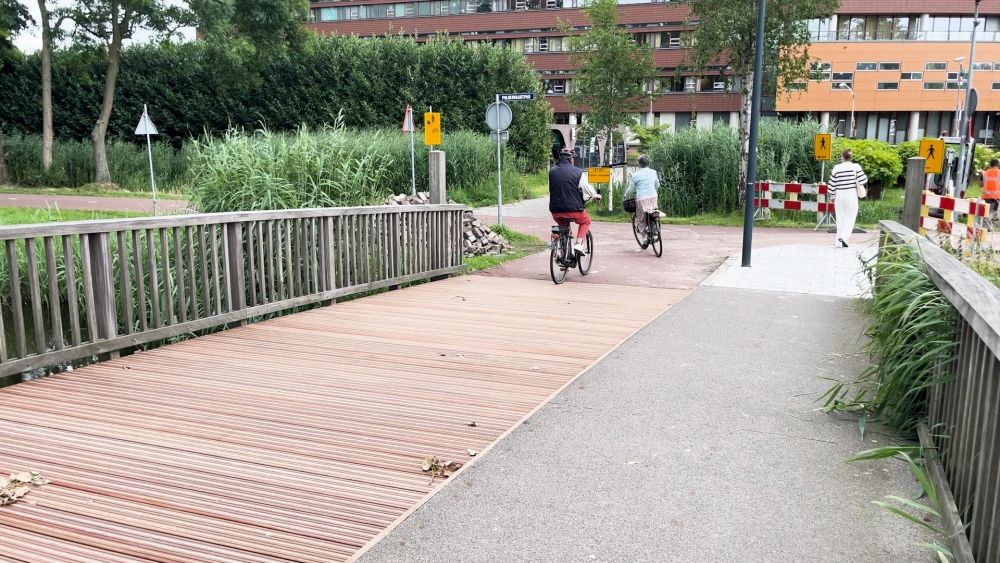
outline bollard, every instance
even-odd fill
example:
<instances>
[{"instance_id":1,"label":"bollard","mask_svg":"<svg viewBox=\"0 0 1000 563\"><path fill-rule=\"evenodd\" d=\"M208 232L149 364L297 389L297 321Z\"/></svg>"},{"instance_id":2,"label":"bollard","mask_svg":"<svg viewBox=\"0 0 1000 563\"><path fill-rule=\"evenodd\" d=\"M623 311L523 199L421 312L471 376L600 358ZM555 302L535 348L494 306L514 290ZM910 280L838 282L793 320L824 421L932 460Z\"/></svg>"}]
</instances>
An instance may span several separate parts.
<instances>
[{"instance_id":1,"label":"bollard","mask_svg":"<svg viewBox=\"0 0 1000 563\"><path fill-rule=\"evenodd\" d=\"M429 151L429 195L431 204L442 204L446 203L446 163L445 152L441 151Z\"/></svg>"},{"instance_id":2,"label":"bollard","mask_svg":"<svg viewBox=\"0 0 1000 563\"><path fill-rule=\"evenodd\" d=\"M909 158L907 163L904 198L902 213L902 224L916 233L920 231L921 202L925 184L925 158L917 156Z\"/></svg>"}]
</instances>

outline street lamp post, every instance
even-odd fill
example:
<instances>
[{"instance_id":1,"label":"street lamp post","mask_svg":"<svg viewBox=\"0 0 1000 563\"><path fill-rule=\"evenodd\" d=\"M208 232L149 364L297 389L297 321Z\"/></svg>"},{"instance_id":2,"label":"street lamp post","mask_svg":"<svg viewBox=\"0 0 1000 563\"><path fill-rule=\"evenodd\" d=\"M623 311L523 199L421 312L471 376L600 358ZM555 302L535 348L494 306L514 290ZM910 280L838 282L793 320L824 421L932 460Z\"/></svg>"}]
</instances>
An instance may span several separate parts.
<instances>
[{"instance_id":1,"label":"street lamp post","mask_svg":"<svg viewBox=\"0 0 1000 563\"><path fill-rule=\"evenodd\" d=\"M959 136L960 124L962 115L960 102L961 96L962 77L964 70L963 65L964 57L959 57L953 60L959 63L960 68L958 76L958 86L956 89L956 104L954 130L954 136Z\"/></svg>"},{"instance_id":2,"label":"street lamp post","mask_svg":"<svg viewBox=\"0 0 1000 563\"><path fill-rule=\"evenodd\" d=\"M975 7L971 42L970 57L970 69L965 87L966 94L965 97L966 107L961 120L962 128L959 133L960 143L960 152L956 185L960 196L964 196L967 179L965 172L966 157L969 129L966 125L972 117L969 105L971 87L975 62L976 33L979 23L980 25L979 14L980 0L975 0ZM971 154L967 156L970 160L975 157Z\"/></svg>"},{"instance_id":3,"label":"street lamp post","mask_svg":"<svg viewBox=\"0 0 1000 563\"><path fill-rule=\"evenodd\" d=\"M852 95L852 106L849 127L849 132L850 138L854 139L856 137L855 132L854 118L855 108L855 94L853 90L849 84L845 83L838 83L838 87L841 89L846 89L850 91Z\"/></svg>"}]
</instances>

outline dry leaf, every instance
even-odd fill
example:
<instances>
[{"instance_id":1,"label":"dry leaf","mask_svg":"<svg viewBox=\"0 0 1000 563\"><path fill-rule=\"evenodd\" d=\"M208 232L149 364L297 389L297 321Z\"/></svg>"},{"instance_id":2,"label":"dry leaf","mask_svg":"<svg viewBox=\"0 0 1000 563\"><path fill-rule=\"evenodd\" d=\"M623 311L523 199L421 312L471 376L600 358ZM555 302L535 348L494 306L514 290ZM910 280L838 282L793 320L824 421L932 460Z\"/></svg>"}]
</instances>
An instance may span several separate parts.
<instances>
[{"instance_id":1,"label":"dry leaf","mask_svg":"<svg viewBox=\"0 0 1000 563\"><path fill-rule=\"evenodd\" d=\"M469 427L476 427L479 425L474 421L468 424Z\"/></svg>"},{"instance_id":2,"label":"dry leaf","mask_svg":"<svg viewBox=\"0 0 1000 563\"><path fill-rule=\"evenodd\" d=\"M475 450L469 448L468 453L470 457L475 457L479 452Z\"/></svg>"}]
</instances>

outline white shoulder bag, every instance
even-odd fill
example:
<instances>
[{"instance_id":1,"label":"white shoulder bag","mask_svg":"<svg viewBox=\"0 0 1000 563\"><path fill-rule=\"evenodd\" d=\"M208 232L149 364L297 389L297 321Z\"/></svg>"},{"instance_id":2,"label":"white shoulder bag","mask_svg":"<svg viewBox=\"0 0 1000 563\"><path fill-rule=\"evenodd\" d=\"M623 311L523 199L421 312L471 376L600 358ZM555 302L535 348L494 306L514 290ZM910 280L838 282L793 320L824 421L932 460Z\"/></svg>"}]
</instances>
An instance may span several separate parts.
<instances>
[{"instance_id":1,"label":"white shoulder bag","mask_svg":"<svg viewBox=\"0 0 1000 563\"><path fill-rule=\"evenodd\" d=\"M856 170L856 192L859 199L865 198L867 195L867 190L864 184L858 179L858 175Z\"/></svg>"}]
</instances>

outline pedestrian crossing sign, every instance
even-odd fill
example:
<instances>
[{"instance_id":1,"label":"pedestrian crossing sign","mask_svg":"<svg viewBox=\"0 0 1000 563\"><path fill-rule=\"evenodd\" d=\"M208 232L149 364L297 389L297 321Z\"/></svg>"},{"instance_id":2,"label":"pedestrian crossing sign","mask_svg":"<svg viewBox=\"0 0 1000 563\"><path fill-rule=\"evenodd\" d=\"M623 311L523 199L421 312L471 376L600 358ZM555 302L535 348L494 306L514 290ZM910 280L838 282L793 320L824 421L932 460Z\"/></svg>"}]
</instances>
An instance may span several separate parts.
<instances>
[{"instance_id":1,"label":"pedestrian crossing sign","mask_svg":"<svg viewBox=\"0 0 1000 563\"><path fill-rule=\"evenodd\" d=\"M832 134L820 134L816 134L814 138L814 150L815 160L820 161L830 161L832 153Z\"/></svg>"},{"instance_id":2,"label":"pedestrian crossing sign","mask_svg":"<svg viewBox=\"0 0 1000 563\"><path fill-rule=\"evenodd\" d=\"M434 112L429 112L424 114L424 120L425 124L424 131L425 144L433 146L441 144L441 122L440 113Z\"/></svg>"},{"instance_id":3,"label":"pedestrian crossing sign","mask_svg":"<svg viewBox=\"0 0 1000 563\"><path fill-rule=\"evenodd\" d=\"M925 139L920 141L919 148L919 156L925 158L925 174L941 174L943 169L944 146L944 140L940 139Z\"/></svg>"}]
</instances>

